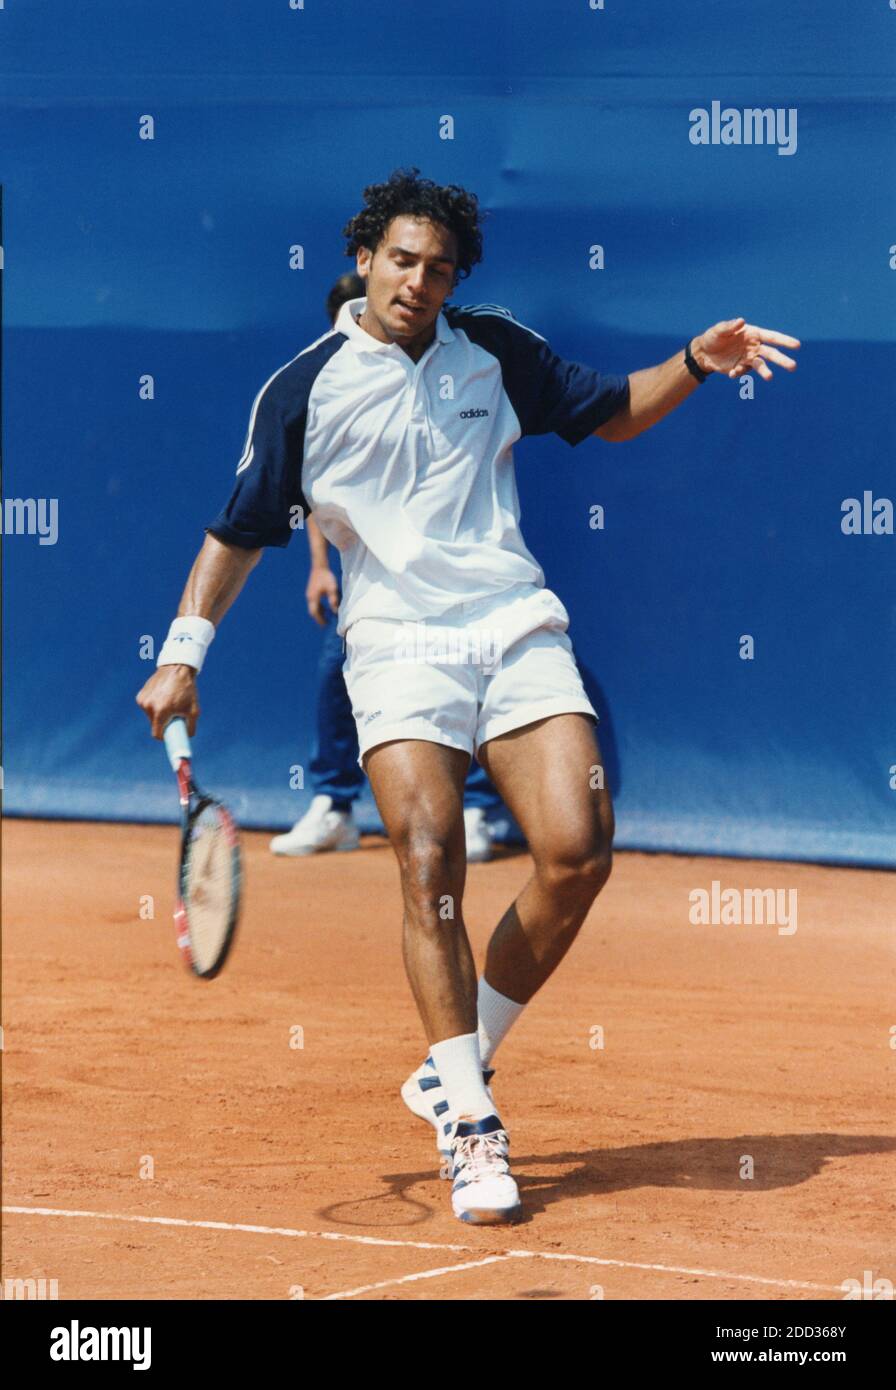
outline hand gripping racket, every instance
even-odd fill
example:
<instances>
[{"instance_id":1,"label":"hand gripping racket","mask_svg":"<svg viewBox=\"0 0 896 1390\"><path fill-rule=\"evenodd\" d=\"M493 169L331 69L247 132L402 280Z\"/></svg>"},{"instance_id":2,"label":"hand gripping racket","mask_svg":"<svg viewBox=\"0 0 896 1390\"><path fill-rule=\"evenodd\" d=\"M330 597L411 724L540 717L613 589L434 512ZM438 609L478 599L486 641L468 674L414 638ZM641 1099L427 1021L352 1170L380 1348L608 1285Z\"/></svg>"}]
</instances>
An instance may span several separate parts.
<instances>
[{"instance_id":1,"label":"hand gripping racket","mask_svg":"<svg viewBox=\"0 0 896 1390\"><path fill-rule=\"evenodd\" d=\"M223 967L233 941L239 914L242 874L238 831L232 815L220 801L200 790L193 779L191 746L184 719L176 718L169 722L163 736L167 754L178 779L182 817L181 849L175 921L178 945L189 968L202 979L213 979Z\"/></svg>"}]
</instances>

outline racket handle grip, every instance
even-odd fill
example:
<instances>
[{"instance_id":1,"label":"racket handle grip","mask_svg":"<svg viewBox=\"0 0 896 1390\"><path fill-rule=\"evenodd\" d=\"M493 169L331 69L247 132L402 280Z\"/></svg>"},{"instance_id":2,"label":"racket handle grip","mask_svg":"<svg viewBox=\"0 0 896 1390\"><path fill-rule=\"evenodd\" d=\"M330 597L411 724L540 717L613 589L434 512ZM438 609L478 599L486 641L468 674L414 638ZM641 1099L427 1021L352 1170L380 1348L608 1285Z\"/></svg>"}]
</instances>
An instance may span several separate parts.
<instances>
[{"instance_id":1,"label":"racket handle grip","mask_svg":"<svg viewBox=\"0 0 896 1390\"><path fill-rule=\"evenodd\" d=\"M169 722L164 731L163 738L166 751L173 770L177 772L182 761L191 759L191 746L185 721L180 717L175 717Z\"/></svg>"}]
</instances>

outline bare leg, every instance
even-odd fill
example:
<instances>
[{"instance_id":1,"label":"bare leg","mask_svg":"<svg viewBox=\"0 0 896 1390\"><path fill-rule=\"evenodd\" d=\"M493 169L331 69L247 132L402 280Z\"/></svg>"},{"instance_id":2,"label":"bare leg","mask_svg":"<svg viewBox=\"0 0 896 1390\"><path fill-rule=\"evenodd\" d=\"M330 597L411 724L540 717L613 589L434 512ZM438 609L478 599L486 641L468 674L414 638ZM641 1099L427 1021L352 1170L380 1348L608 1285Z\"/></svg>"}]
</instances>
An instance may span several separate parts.
<instances>
[{"instance_id":1,"label":"bare leg","mask_svg":"<svg viewBox=\"0 0 896 1390\"><path fill-rule=\"evenodd\" d=\"M581 714L556 715L490 740L481 747L478 757L526 836L534 862L534 874L499 923L488 946L484 976L493 989L518 1003L527 1003L561 961L572 944L594 900L611 873L614 820L609 792L591 787L602 759L590 718Z\"/></svg>"},{"instance_id":2,"label":"bare leg","mask_svg":"<svg viewBox=\"0 0 896 1390\"><path fill-rule=\"evenodd\" d=\"M470 760L466 753L431 742L419 740L398 740L373 747L363 762L383 821L398 860L404 904L403 948L406 970L429 1043L477 1031L476 971L461 911L466 871L466 855L463 816L463 787Z\"/></svg>"}]
</instances>

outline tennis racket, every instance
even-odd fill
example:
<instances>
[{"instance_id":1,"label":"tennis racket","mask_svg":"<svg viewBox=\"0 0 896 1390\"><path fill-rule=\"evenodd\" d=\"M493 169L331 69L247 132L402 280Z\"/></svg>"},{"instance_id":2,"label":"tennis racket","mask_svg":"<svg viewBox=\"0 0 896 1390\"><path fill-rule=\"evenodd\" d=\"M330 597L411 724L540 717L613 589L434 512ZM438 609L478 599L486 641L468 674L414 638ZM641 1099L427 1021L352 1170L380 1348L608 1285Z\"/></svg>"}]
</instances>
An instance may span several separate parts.
<instances>
[{"instance_id":1,"label":"tennis racket","mask_svg":"<svg viewBox=\"0 0 896 1390\"><path fill-rule=\"evenodd\" d=\"M220 801L200 790L193 779L191 746L184 719L175 717L166 727L163 738L170 763L177 776L182 816L182 835L175 920L177 943L189 968L202 979L213 979L224 965L233 941L239 914L242 874L238 830L232 815Z\"/></svg>"}]
</instances>

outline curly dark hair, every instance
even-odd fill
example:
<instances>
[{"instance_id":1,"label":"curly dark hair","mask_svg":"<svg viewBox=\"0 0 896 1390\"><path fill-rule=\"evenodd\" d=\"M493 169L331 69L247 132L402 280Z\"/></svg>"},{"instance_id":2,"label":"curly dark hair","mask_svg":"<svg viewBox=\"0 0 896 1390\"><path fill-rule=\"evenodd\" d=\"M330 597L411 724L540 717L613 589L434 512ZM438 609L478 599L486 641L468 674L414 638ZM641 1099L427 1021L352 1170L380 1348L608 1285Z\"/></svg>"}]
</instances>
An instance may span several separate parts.
<instances>
[{"instance_id":1,"label":"curly dark hair","mask_svg":"<svg viewBox=\"0 0 896 1390\"><path fill-rule=\"evenodd\" d=\"M342 234L347 238L346 254L353 257L362 246L373 252L380 243L391 220L398 216L416 217L439 223L454 233L457 243L457 264L455 280L464 279L482 258L482 217L477 196L456 185L441 186L421 176L417 167L394 170L386 182L368 186L363 191L365 207L346 224Z\"/></svg>"}]
</instances>

